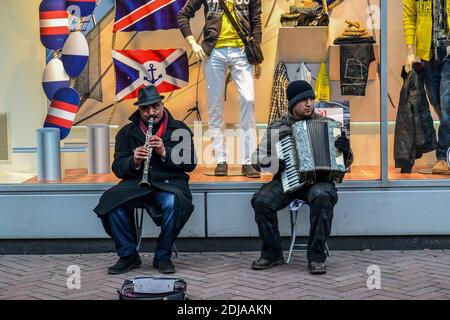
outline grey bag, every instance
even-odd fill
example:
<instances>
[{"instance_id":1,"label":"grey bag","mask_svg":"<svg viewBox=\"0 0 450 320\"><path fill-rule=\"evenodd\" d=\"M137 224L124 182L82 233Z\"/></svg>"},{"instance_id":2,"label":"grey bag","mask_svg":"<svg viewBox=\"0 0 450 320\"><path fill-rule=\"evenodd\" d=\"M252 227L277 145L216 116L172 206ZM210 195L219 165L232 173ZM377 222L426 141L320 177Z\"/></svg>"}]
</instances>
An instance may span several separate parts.
<instances>
[{"instance_id":1,"label":"grey bag","mask_svg":"<svg viewBox=\"0 0 450 320\"><path fill-rule=\"evenodd\" d=\"M176 277L141 276L133 278L132 280L126 280L118 292L119 296L119 300L187 300L186 291L187 284L182 278Z\"/></svg>"}]
</instances>

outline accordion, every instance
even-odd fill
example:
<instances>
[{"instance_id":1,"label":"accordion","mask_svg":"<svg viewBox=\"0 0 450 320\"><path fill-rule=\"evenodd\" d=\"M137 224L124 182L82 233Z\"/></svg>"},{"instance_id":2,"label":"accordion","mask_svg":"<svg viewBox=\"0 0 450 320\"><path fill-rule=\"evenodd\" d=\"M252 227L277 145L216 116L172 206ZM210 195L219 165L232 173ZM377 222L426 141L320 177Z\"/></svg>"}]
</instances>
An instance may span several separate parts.
<instances>
[{"instance_id":1,"label":"accordion","mask_svg":"<svg viewBox=\"0 0 450 320\"><path fill-rule=\"evenodd\" d=\"M315 183L319 178L324 181L341 183L346 171L343 154L333 145L335 141L342 133L340 123L333 120L324 120L319 120L297 121L291 128L291 134L276 143L276 150L278 158L284 160L286 164L286 169L281 175L283 190L286 193L293 192L306 185Z\"/></svg>"}]
</instances>

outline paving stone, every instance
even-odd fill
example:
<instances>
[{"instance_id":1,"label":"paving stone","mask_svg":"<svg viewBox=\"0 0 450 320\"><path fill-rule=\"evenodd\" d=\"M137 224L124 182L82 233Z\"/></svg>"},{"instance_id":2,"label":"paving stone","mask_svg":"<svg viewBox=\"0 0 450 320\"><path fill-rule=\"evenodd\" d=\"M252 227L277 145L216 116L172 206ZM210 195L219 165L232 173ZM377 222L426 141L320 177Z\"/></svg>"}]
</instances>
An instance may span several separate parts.
<instances>
[{"instance_id":1,"label":"paving stone","mask_svg":"<svg viewBox=\"0 0 450 320\"><path fill-rule=\"evenodd\" d=\"M394 299L450 299L450 255L448 250L426 250L422 251L335 251L327 261L328 273L320 276L310 275L307 270L307 262L303 253L296 253L291 265L276 266L268 270L259 271L250 269L252 261L260 256L258 252L180 253L179 257L173 259L177 270L176 275L182 277L187 281L189 298L195 300L241 300L346 299L350 300L371 299L377 300ZM86 300L97 299L118 299L117 292L124 280L140 275L160 275L151 265L154 253L141 253L143 266L126 274L118 275L107 275L107 268L116 262L118 256L114 253L63 255L0 255L0 299L23 300L28 299L32 300L39 299L49 300L64 299ZM66 286L67 268L71 265L79 265L81 272L81 289L69 290ZM381 290L368 290L367 285L367 268L371 265L380 266L381 276Z\"/></svg>"}]
</instances>

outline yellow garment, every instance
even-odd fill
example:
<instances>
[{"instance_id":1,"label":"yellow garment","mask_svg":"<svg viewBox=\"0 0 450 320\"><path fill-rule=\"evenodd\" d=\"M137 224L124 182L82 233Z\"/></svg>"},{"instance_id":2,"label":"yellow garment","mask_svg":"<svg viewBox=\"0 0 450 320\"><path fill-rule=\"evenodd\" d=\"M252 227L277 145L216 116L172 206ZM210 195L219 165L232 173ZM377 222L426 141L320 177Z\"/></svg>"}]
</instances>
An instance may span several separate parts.
<instances>
[{"instance_id":1,"label":"yellow garment","mask_svg":"<svg viewBox=\"0 0 450 320\"><path fill-rule=\"evenodd\" d=\"M432 16L434 1L420 0L403 0L403 20L405 39L407 45L416 45L416 55L420 58L426 61L430 61L430 55L432 40L433 17ZM447 20L448 25L450 26L450 0L446 0Z\"/></svg>"},{"instance_id":2,"label":"yellow garment","mask_svg":"<svg viewBox=\"0 0 450 320\"><path fill-rule=\"evenodd\" d=\"M330 99L330 85L325 63L321 63L319 71L316 79L315 86L316 101L329 101Z\"/></svg>"},{"instance_id":3,"label":"yellow garment","mask_svg":"<svg viewBox=\"0 0 450 320\"><path fill-rule=\"evenodd\" d=\"M215 46L215 48L232 47L240 47L244 46L244 45L237 32L229 20L226 14L223 12L221 31ZM233 0L226 0L226 4L232 15L235 21L237 22L237 20L234 8L234 4Z\"/></svg>"}]
</instances>

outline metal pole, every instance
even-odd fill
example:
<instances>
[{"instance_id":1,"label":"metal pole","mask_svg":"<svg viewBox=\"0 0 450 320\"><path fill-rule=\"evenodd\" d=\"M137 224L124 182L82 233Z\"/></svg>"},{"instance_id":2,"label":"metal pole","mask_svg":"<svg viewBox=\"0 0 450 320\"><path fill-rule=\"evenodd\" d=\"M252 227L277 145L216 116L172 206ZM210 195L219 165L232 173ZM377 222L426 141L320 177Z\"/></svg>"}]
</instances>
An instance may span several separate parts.
<instances>
[{"instance_id":1,"label":"metal pole","mask_svg":"<svg viewBox=\"0 0 450 320\"><path fill-rule=\"evenodd\" d=\"M381 105L380 108L381 130L381 144L380 148L381 152L381 181L382 187L387 187L389 184L389 170L388 166L389 162L388 141L388 75L387 71L388 61L388 9L388 0L381 0L380 9L381 28L380 33L381 44L380 48L381 54L380 61L381 67L380 88L381 94L380 101Z\"/></svg>"}]
</instances>

